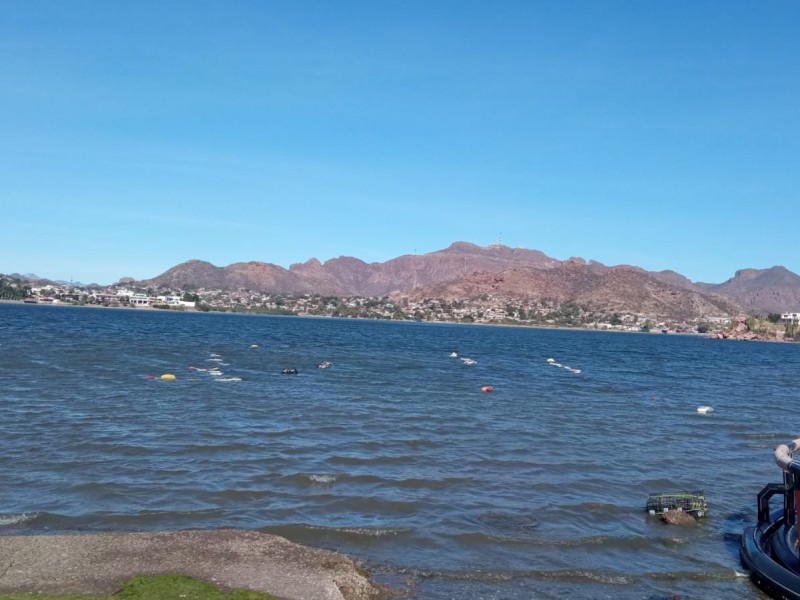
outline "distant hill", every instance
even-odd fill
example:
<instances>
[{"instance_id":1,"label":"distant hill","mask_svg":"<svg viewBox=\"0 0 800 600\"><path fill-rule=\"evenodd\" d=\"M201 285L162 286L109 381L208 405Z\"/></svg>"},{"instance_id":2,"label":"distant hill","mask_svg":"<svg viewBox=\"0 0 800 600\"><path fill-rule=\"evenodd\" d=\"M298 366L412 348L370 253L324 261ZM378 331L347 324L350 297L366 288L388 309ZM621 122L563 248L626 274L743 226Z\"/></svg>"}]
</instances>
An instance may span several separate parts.
<instances>
[{"instance_id":1,"label":"distant hill","mask_svg":"<svg viewBox=\"0 0 800 600\"><path fill-rule=\"evenodd\" d=\"M21 281L33 286L45 286L49 285L56 286L72 286L77 288L100 289L105 287L95 283L85 284L81 282L60 280L52 280L40 277L38 275L30 273L23 274L14 273L7 276L9 277Z\"/></svg>"},{"instance_id":2,"label":"distant hill","mask_svg":"<svg viewBox=\"0 0 800 600\"><path fill-rule=\"evenodd\" d=\"M695 284L702 289L723 295L739 303L749 311L763 314L770 313L793 312L800 310L800 276L781 266L775 266L768 269L743 269L736 272L734 277L721 284L713 284L701 283Z\"/></svg>"},{"instance_id":3,"label":"distant hill","mask_svg":"<svg viewBox=\"0 0 800 600\"><path fill-rule=\"evenodd\" d=\"M57 285L57 282L49 279L43 278L31 273L25 274L14 273L9 275L9 277L25 282L30 285L36 286Z\"/></svg>"},{"instance_id":4,"label":"distant hill","mask_svg":"<svg viewBox=\"0 0 800 600\"><path fill-rule=\"evenodd\" d=\"M424 254L405 255L383 262L367 263L357 258L343 256L322 262L315 258L286 268L261 261L240 262L221 267L202 260L188 260L153 278L137 282L130 278L119 279L119 285L138 285L166 290L246 290L264 293L287 294L301 293L340 296L380 297L392 295L419 298L473 298L488 294L495 296L551 300L558 303L572 302L596 310L657 315L679 319L747 312L765 314L800 310L800 276L781 266L764 269L744 269L722 284L694 283L679 273L669 270L650 272L635 266L622 265L609 267L597 262L574 257L562 262L539 251L496 244L484 247L466 242L455 242L446 249ZM13 276L35 286L57 283L31 274Z\"/></svg>"},{"instance_id":5,"label":"distant hill","mask_svg":"<svg viewBox=\"0 0 800 600\"><path fill-rule=\"evenodd\" d=\"M554 259L539 251L495 245L484 247L464 242L457 242L445 249L425 254L401 256L382 263L367 263L355 257L341 257L322 262L314 258L285 268L269 263L254 261L219 267L205 261L191 260L176 266L156 277L141 283L150 287L191 290L207 289L248 290L281 294L312 293L325 295L370 297L396 295L418 298L465 298L491 294L496 296L550 299L559 303L573 302L599 310L652 314L681 319L737 313L741 311L740 301L726 292L726 288L694 283L674 271L649 272L634 266L609 267L597 262L574 258L564 261ZM781 297L790 299L785 291Z\"/></svg>"},{"instance_id":6,"label":"distant hill","mask_svg":"<svg viewBox=\"0 0 800 600\"><path fill-rule=\"evenodd\" d=\"M553 301L558 304L570 302L598 311L658 315L679 320L736 314L742 309L734 302L722 296L668 283L657 274L649 273L639 268L630 266L604 267L596 263L588 264L573 260L547 270L525 267L515 267L494 273L482 273L476 272L456 280L412 292L411 296L418 300L425 297L451 299L480 296L485 294Z\"/></svg>"},{"instance_id":7,"label":"distant hill","mask_svg":"<svg viewBox=\"0 0 800 600\"><path fill-rule=\"evenodd\" d=\"M562 263L536 250L514 249L499 245L483 247L463 242L456 242L446 249L422 255L406 255L381 263L367 263L355 257L339 257L322 263L316 259L291 265L288 270L270 263L258 262L236 263L223 267L217 267L208 262L192 260L172 268L162 274L143 283L150 286L171 288L244 289L280 293L314 293L343 296L382 296L397 292L407 292L416 288L452 280L474 271L499 271L512 266L526 266L543 269L556 267Z\"/></svg>"}]
</instances>

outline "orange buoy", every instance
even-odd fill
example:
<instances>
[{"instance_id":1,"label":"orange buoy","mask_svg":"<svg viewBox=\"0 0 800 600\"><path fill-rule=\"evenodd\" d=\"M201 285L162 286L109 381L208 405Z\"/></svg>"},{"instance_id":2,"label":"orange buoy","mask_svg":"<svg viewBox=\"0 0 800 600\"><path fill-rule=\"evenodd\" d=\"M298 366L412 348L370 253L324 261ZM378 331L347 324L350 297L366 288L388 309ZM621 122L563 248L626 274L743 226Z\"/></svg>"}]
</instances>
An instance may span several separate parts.
<instances>
[{"instance_id":1,"label":"orange buoy","mask_svg":"<svg viewBox=\"0 0 800 600\"><path fill-rule=\"evenodd\" d=\"M491 386L484 386L479 389L484 392L491 392L495 389Z\"/></svg>"}]
</instances>

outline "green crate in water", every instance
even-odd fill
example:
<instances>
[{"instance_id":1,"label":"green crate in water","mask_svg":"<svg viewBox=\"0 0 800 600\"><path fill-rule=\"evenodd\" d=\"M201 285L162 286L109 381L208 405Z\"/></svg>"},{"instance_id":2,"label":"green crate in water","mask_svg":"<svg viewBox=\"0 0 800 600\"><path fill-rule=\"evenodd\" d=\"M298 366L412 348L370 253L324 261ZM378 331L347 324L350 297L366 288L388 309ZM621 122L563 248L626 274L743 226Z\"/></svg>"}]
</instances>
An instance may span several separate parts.
<instances>
[{"instance_id":1,"label":"green crate in water","mask_svg":"<svg viewBox=\"0 0 800 600\"><path fill-rule=\"evenodd\" d=\"M702 490L697 490L693 491L683 491L670 493L652 494L648 496L646 510L651 514L662 514L669 511L675 510L689 512L696 517L704 517L707 511L707 504Z\"/></svg>"}]
</instances>

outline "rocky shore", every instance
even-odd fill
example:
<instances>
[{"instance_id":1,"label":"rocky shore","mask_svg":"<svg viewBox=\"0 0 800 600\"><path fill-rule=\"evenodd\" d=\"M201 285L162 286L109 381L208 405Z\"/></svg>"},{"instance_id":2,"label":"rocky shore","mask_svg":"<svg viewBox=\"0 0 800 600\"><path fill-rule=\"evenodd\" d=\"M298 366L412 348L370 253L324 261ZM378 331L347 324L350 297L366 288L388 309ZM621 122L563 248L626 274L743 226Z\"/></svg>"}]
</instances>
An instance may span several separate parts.
<instances>
[{"instance_id":1,"label":"rocky shore","mask_svg":"<svg viewBox=\"0 0 800 600\"><path fill-rule=\"evenodd\" d=\"M110 595L119 591L122 580L143 575L183 574L211 582L224 590L242 588L268 593L285 600L384 600L396 595L387 587L371 582L350 558L334 552L299 545L278 536L247 530L224 529L209 531L194 530L172 532L37 536L9 536L0 538L0 593L38 593L64 595Z\"/></svg>"},{"instance_id":2,"label":"rocky shore","mask_svg":"<svg viewBox=\"0 0 800 600\"><path fill-rule=\"evenodd\" d=\"M745 315L739 315L733 319L730 330L715 334L711 337L718 339L723 339L753 341L786 341L785 332L785 327L782 325L760 323L763 329L759 331L754 331L749 328L747 323L748 317Z\"/></svg>"}]
</instances>

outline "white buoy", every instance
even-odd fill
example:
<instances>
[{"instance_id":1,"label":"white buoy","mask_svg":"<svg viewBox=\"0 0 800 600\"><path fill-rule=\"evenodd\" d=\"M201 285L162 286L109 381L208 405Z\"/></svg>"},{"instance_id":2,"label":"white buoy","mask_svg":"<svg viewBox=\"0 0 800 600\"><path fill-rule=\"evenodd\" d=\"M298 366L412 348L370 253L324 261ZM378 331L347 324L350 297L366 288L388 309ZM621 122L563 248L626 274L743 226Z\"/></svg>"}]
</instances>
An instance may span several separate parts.
<instances>
[{"instance_id":1,"label":"white buoy","mask_svg":"<svg viewBox=\"0 0 800 600\"><path fill-rule=\"evenodd\" d=\"M705 406L698 406L697 408L697 412L703 414L705 414L710 413L714 411L713 407L703 405Z\"/></svg>"}]
</instances>

